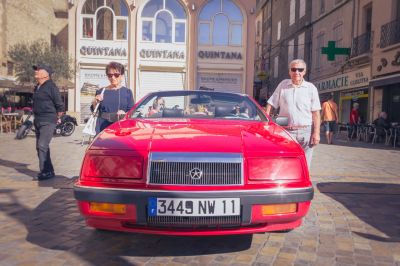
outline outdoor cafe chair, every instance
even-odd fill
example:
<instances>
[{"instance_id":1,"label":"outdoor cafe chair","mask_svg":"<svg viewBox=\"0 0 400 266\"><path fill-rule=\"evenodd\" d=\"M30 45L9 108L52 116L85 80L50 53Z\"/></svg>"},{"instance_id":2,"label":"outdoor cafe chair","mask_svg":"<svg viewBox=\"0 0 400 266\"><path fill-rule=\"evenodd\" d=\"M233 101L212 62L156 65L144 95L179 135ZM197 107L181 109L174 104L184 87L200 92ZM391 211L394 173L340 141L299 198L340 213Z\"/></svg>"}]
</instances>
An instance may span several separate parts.
<instances>
[{"instance_id":1,"label":"outdoor cafe chair","mask_svg":"<svg viewBox=\"0 0 400 266\"><path fill-rule=\"evenodd\" d=\"M6 118L4 115L0 114L0 132L11 132L12 128L12 123L11 123L12 121Z\"/></svg>"}]
</instances>

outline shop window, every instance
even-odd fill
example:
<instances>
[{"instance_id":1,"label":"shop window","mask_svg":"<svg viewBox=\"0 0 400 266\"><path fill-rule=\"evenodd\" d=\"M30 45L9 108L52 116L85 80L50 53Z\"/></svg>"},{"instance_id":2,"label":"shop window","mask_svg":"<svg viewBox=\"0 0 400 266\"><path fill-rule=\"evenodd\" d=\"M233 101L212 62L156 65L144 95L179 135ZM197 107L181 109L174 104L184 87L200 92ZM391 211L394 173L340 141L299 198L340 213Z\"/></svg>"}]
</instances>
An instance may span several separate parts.
<instances>
[{"instance_id":1,"label":"shop window","mask_svg":"<svg viewBox=\"0 0 400 266\"><path fill-rule=\"evenodd\" d=\"M204 45L209 44L211 40L210 35L210 24L208 23L200 23L199 28L199 44Z\"/></svg>"},{"instance_id":2,"label":"shop window","mask_svg":"<svg viewBox=\"0 0 400 266\"><path fill-rule=\"evenodd\" d=\"M110 7L114 12L115 15L118 16L128 16L128 9L126 5L125 5L123 0L106 0L106 6Z\"/></svg>"},{"instance_id":3,"label":"shop window","mask_svg":"<svg viewBox=\"0 0 400 266\"><path fill-rule=\"evenodd\" d=\"M325 14L325 0L320 0L320 14L321 16L324 12Z\"/></svg>"},{"instance_id":4,"label":"shop window","mask_svg":"<svg viewBox=\"0 0 400 266\"><path fill-rule=\"evenodd\" d=\"M154 41L157 43L181 43L185 42L186 28L186 13L181 3L176 0L150 0L144 7L141 14L142 20L142 24L141 28L142 32L142 41ZM155 30L152 29L155 24Z\"/></svg>"},{"instance_id":5,"label":"shop window","mask_svg":"<svg viewBox=\"0 0 400 266\"><path fill-rule=\"evenodd\" d=\"M288 66L290 63L294 58L294 39L292 39L288 41Z\"/></svg>"},{"instance_id":6,"label":"shop window","mask_svg":"<svg viewBox=\"0 0 400 266\"><path fill-rule=\"evenodd\" d=\"M143 25L142 30L142 40L147 41L152 41L153 31L152 29L153 25L152 21L143 21L142 24Z\"/></svg>"},{"instance_id":7,"label":"shop window","mask_svg":"<svg viewBox=\"0 0 400 266\"><path fill-rule=\"evenodd\" d=\"M235 25L235 24L231 26L231 44L234 45L240 46L242 42L242 26L241 24Z\"/></svg>"},{"instance_id":8,"label":"shop window","mask_svg":"<svg viewBox=\"0 0 400 266\"><path fill-rule=\"evenodd\" d=\"M300 0L299 5L299 18L302 18L306 13L306 1L304 0Z\"/></svg>"},{"instance_id":9,"label":"shop window","mask_svg":"<svg viewBox=\"0 0 400 266\"><path fill-rule=\"evenodd\" d=\"M232 0L210 0L202 9L199 16L199 29L198 42L202 45L215 45L226 46L230 45L237 46L242 46L243 24L243 18L242 13L238 6Z\"/></svg>"},{"instance_id":10,"label":"shop window","mask_svg":"<svg viewBox=\"0 0 400 266\"><path fill-rule=\"evenodd\" d=\"M113 15L110 9L102 8L97 13L97 32L96 32L98 41L99 40L113 40Z\"/></svg>"},{"instance_id":11,"label":"shop window","mask_svg":"<svg viewBox=\"0 0 400 266\"><path fill-rule=\"evenodd\" d=\"M185 24L183 23L176 23L175 26L175 42L184 42L185 40Z\"/></svg>"},{"instance_id":12,"label":"shop window","mask_svg":"<svg viewBox=\"0 0 400 266\"><path fill-rule=\"evenodd\" d=\"M82 8L81 15L82 38L104 40L128 40L128 20L129 10L124 0L86 0Z\"/></svg>"},{"instance_id":13,"label":"shop window","mask_svg":"<svg viewBox=\"0 0 400 266\"><path fill-rule=\"evenodd\" d=\"M278 21L277 28L277 41L279 41L281 37L281 21Z\"/></svg>"},{"instance_id":14,"label":"shop window","mask_svg":"<svg viewBox=\"0 0 400 266\"><path fill-rule=\"evenodd\" d=\"M299 34L298 38L297 51L297 58L302 59L304 59L305 45L305 32L304 32L300 34Z\"/></svg>"},{"instance_id":15,"label":"shop window","mask_svg":"<svg viewBox=\"0 0 400 266\"><path fill-rule=\"evenodd\" d=\"M223 14L219 14L214 17L213 33L213 45L217 45L226 46L228 45L229 35L229 21L227 17Z\"/></svg>"},{"instance_id":16,"label":"shop window","mask_svg":"<svg viewBox=\"0 0 400 266\"><path fill-rule=\"evenodd\" d=\"M127 40L127 21L125 20L117 20L117 40Z\"/></svg>"},{"instance_id":17,"label":"shop window","mask_svg":"<svg viewBox=\"0 0 400 266\"><path fill-rule=\"evenodd\" d=\"M165 9L169 10L173 15L176 19L186 19L186 15L184 10L180 4L176 1L165 1Z\"/></svg>"},{"instance_id":18,"label":"shop window","mask_svg":"<svg viewBox=\"0 0 400 266\"><path fill-rule=\"evenodd\" d=\"M295 16L296 0L291 0L290 2L290 6L289 21L289 25L290 25L294 24L295 20Z\"/></svg>"},{"instance_id":19,"label":"shop window","mask_svg":"<svg viewBox=\"0 0 400 266\"><path fill-rule=\"evenodd\" d=\"M163 9L163 0L150 0L145 6L142 12L142 17L144 17L153 18L156 14L156 12Z\"/></svg>"},{"instance_id":20,"label":"shop window","mask_svg":"<svg viewBox=\"0 0 400 266\"><path fill-rule=\"evenodd\" d=\"M83 18L83 38L93 38L93 18Z\"/></svg>"},{"instance_id":21,"label":"shop window","mask_svg":"<svg viewBox=\"0 0 400 266\"><path fill-rule=\"evenodd\" d=\"M104 5L104 0L87 0L84 5L82 9L82 14L92 14L94 15L97 9L102 6Z\"/></svg>"},{"instance_id":22,"label":"shop window","mask_svg":"<svg viewBox=\"0 0 400 266\"><path fill-rule=\"evenodd\" d=\"M279 74L278 72L279 70L279 57L277 56L275 57L274 58L274 67L273 76L274 78L278 78Z\"/></svg>"},{"instance_id":23,"label":"shop window","mask_svg":"<svg viewBox=\"0 0 400 266\"><path fill-rule=\"evenodd\" d=\"M163 43L171 43L172 41L172 18L170 14L164 11L160 12L157 16L156 23L156 42Z\"/></svg>"},{"instance_id":24,"label":"shop window","mask_svg":"<svg viewBox=\"0 0 400 266\"><path fill-rule=\"evenodd\" d=\"M316 49L315 54L316 62L315 67L317 71L320 71L323 66L323 63L324 59L321 53L321 50L324 45L324 33L319 33L317 36Z\"/></svg>"}]
</instances>

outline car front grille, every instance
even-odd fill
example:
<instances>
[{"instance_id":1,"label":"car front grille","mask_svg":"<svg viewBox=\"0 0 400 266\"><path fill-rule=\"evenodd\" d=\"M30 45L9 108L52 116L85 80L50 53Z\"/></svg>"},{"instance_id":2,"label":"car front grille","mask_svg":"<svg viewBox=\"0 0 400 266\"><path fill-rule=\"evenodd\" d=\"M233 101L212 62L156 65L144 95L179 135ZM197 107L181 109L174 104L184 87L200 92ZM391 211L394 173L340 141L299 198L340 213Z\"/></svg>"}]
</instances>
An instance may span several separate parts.
<instances>
[{"instance_id":1,"label":"car front grille","mask_svg":"<svg viewBox=\"0 0 400 266\"><path fill-rule=\"evenodd\" d=\"M147 221L150 226L201 226L199 227L206 226L208 227L213 226L239 226L241 223L241 216L224 216L202 217L186 217L164 216L148 216Z\"/></svg>"},{"instance_id":2,"label":"car front grille","mask_svg":"<svg viewBox=\"0 0 400 266\"><path fill-rule=\"evenodd\" d=\"M217 185L221 186L226 185L239 185L243 184L243 175L242 158L240 154L208 153L152 153L150 157L148 179L150 184L179 185Z\"/></svg>"}]
</instances>

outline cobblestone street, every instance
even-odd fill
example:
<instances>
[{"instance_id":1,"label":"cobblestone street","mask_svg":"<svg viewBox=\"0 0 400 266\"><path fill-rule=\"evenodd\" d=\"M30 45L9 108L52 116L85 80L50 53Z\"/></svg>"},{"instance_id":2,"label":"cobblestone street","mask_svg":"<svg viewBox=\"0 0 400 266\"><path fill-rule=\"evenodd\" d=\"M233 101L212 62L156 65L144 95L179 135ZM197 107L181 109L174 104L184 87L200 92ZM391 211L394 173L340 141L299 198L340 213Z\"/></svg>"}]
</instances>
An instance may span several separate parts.
<instances>
[{"instance_id":1,"label":"cobblestone street","mask_svg":"<svg viewBox=\"0 0 400 266\"><path fill-rule=\"evenodd\" d=\"M321 144L315 149L311 174L316 193L311 208L302 226L288 233L276 233L215 237L171 237L99 231L87 227L79 213L73 197L72 183L79 173L80 165L86 146L81 146L81 128L77 128L76 133L70 137L54 137L51 146L52 158L56 170L57 178L38 183L31 178L37 174L38 164L35 148L35 137L31 135L22 140L15 140L13 134L0 134L0 265L400 265L400 149L377 144L336 140L336 145Z\"/></svg>"}]
</instances>

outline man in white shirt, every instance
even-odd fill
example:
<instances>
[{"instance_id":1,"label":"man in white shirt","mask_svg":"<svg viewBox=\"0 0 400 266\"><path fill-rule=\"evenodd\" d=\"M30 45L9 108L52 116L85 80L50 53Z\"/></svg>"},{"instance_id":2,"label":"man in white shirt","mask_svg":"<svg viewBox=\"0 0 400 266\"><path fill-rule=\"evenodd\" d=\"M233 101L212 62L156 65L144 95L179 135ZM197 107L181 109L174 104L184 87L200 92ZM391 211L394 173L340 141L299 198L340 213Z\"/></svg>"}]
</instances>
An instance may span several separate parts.
<instances>
[{"instance_id":1,"label":"man in white shirt","mask_svg":"<svg viewBox=\"0 0 400 266\"><path fill-rule=\"evenodd\" d=\"M306 73L306 64L302 59L297 59L290 62L289 73L291 79L285 79L279 84L273 94L268 101L266 111L269 115L273 106L275 108L280 108L279 115L288 117L289 121L288 127L286 129L298 142L302 147L306 156L308 167L309 169L311 165L313 147L320 143L320 113L321 107L317 88L312 83L305 81L303 77Z\"/></svg>"}]
</instances>

